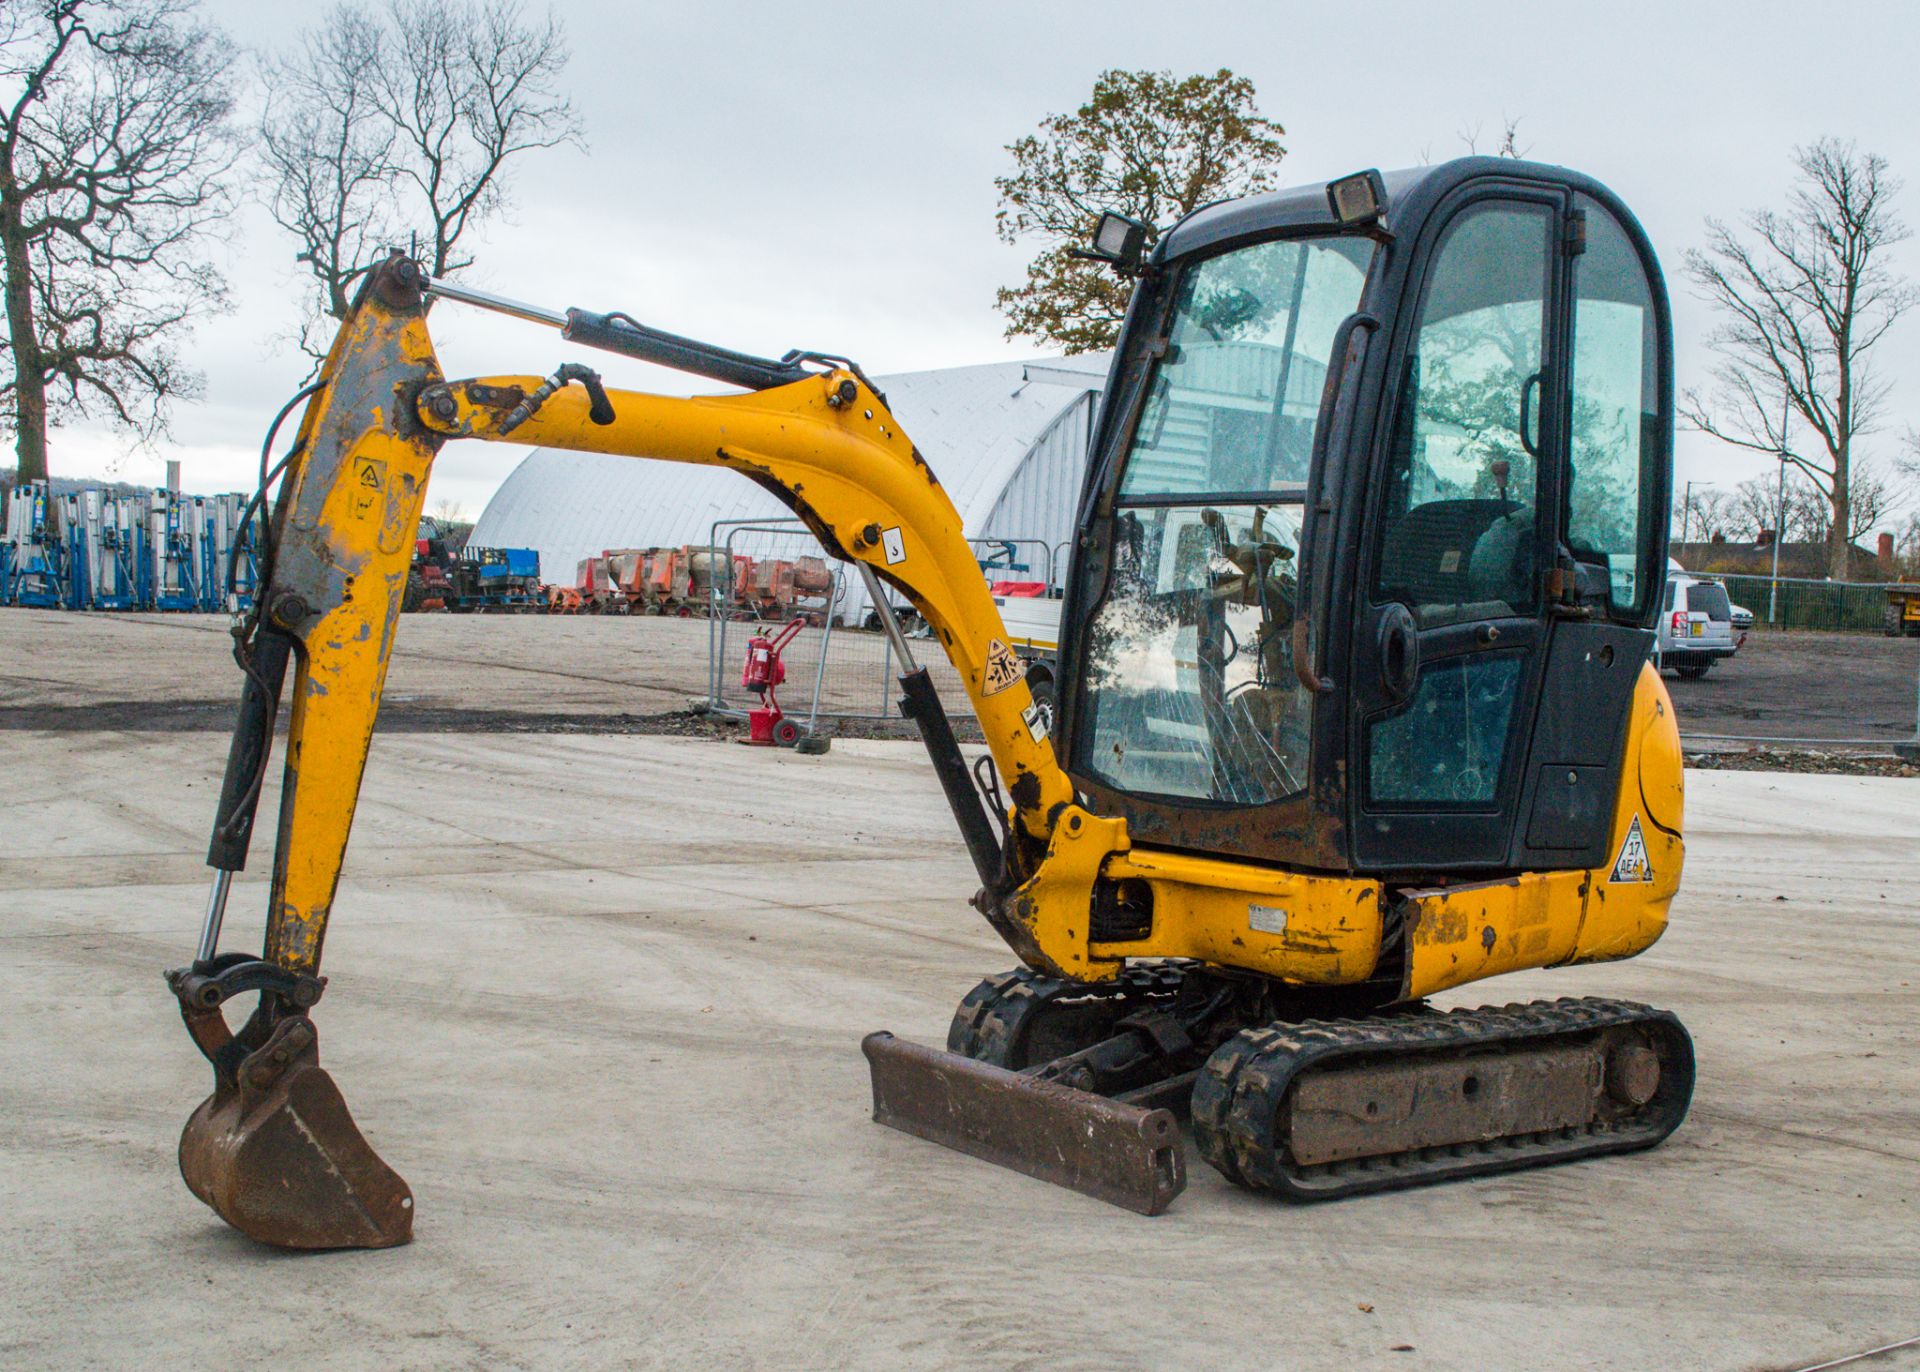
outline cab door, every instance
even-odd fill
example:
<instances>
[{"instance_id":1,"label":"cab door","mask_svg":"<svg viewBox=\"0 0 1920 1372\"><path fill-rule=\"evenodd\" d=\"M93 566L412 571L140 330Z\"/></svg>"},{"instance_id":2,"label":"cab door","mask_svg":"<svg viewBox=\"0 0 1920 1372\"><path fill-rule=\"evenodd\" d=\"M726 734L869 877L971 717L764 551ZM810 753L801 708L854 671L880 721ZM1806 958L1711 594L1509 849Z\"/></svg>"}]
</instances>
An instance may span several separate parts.
<instances>
[{"instance_id":1,"label":"cab door","mask_svg":"<svg viewBox=\"0 0 1920 1372\"><path fill-rule=\"evenodd\" d=\"M1525 785L1525 763L1549 644L1548 570L1553 569L1564 480L1569 191L1537 183L1495 182L1464 189L1417 244L1406 290L1419 304L1402 312L1387 361L1396 389L1374 449L1372 486L1352 622L1349 756L1355 764L1350 796L1355 863L1364 870L1498 868L1506 862Z\"/></svg>"}]
</instances>

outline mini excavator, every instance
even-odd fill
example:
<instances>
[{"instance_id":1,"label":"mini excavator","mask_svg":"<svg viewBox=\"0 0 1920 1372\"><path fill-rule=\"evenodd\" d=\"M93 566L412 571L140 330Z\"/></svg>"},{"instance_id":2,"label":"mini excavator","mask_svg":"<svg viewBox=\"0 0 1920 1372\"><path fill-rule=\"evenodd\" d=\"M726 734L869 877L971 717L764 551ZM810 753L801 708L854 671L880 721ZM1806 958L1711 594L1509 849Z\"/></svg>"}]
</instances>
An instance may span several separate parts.
<instances>
[{"instance_id":1,"label":"mini excavator","mask_svg":"<svg viewBox=\"0 0 1920 1372\"><path fill-rule=\"evenodd\" d=\"M1674 412L1669 304L1650 242L1620 199L1583 174L1479 157L1384 176L1375 172L1205 207L1163 232L1109 213L1084 252L1134 281L1081 492L1052 712L1039 707L944 488L858 365L824 353L758 358L661 331L622 313L546 310L443 282L397 254L370 271L317 376L269 430L257 500L271 508L258 598L233 629L244 685L209 854L215 880L196 958L167 979L216 1083L180 1140L184 1180L223 1219L260 1241L297 1248L386 1247L411 1236L412 1193L363 1138L316 1052L322 952L435 453L451 439L498 441L727 467L773 492L864 579L902 665L900 708L918 727L981 883L972 901L1022 963L961 999L944 1051L876 1032L864 1040L879 1122L1150 1215L1186 1185L1185 1116L1199 1155L1237 1185L1297 1200L1328 1199L1646 1148L1679 1126L1693 1091L1692 1041L1671 1013L1589 997L1441 1012L1427 998L1504 972L1632 957L1661 936L1682 869L1682 765L1672 705L1648 657L1665 564ZM729 383L741 393L683 398L611 390L576 360L544 376L443 377L426 324L435 300L493 309L559 330L562 339ZM218 939L232 875L244 867L282 694L290 711L264 951L221 953ZM890 607L889 586L917 610L962 679L987 745L972 767ZM297 440L271 469L275 430L304 401ZM224 1002L259 997L236 1031Z\"/></svg>"}]
</instances>

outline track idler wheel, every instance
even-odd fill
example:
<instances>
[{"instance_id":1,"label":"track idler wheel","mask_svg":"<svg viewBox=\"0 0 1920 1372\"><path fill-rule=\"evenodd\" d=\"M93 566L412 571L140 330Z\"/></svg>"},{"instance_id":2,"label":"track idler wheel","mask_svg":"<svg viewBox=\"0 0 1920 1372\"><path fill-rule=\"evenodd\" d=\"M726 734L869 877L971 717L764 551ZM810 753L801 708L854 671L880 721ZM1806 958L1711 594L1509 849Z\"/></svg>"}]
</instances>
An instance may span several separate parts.
<instances>
[{"instance_id":1,"label":"track idler wheel","mask_svg":"<svg viewBox=\"0 0 1920 1372\"><path fill-rule=\"evenodd\" d=\"M1079 1052L1107 1038L1121 1017L1152 1004L1171 1003L1178 994L1187 964L1129 965L1114 982L1089 985L1072 983L1022 968L985 979L963 998L950 1025L947 1047L950 1052L1016 1072Z\"/></svg>"},{"instance_id":2,"label":"track idler wheel","mask_svg":"<svg viewBox=\"0 0 1920 1372\"><path fill-rule=\"evenodd\" d=\"M333 1079L318 1065L316 1029L305 1014L279 1019L260 1045L226 1072L216 1056L216 1090L191 1116L180 1139L179 1166L189 1188L227 1222L258 1242L296 1249L379 1248L404 1244L410 1240L414 1201L407 1185L378 1155L357 1128Z\"/></svg>"}]
</instances>

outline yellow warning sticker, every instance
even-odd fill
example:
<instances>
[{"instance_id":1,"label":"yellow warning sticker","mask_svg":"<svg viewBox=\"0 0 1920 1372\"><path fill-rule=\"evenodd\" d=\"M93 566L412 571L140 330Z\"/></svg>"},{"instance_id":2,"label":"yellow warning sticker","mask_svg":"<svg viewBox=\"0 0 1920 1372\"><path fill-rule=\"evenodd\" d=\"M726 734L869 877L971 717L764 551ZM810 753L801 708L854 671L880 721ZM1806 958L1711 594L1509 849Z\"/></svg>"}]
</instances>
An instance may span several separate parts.
<instances>
[{"instance_id":1,"label":"yellow warning sticker","mask_svg":"<svg viewBox=\"0 0 1920 1372\"><path fill-rule=\"evenodd\" d=\"M351 510L356 518L375 517L377 507L381 506L386 466L386 462L362 456L355 459L356 485L351 496Z\"/></svg>"},{"instance_id":2,"label":"yellow warning sticker","mask_svg":"<svg viewBox=\"0 0 1920 1372\"><path fill-rule=\"evenodd\" d=\"M987 647L986 661L983 672L983 694L990 696L1010 687L1025 676L1025 665L1007 644L998 638L991 638Z\"/></svg>"}]
</instances>

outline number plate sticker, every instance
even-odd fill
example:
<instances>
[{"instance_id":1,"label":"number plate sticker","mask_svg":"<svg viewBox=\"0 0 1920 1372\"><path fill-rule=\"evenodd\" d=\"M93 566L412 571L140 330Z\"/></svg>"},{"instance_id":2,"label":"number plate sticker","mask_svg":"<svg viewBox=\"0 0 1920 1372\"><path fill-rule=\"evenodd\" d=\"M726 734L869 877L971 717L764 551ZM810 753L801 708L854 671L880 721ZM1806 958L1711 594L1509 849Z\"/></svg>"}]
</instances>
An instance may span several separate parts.
<instances>
[{"instance_id":1,"label":"number plate sticker","mask_svg":"<svg viewBox=\"0 0 1920 1372\"><path fill-rule=\"evenodd\" d=\"M1285 934L1288 921L1288 912L1285 908L1256 904L1249 904L1249 927L1256 931L1277 935Z\"/></svg>"}]
</instances>

